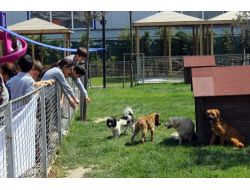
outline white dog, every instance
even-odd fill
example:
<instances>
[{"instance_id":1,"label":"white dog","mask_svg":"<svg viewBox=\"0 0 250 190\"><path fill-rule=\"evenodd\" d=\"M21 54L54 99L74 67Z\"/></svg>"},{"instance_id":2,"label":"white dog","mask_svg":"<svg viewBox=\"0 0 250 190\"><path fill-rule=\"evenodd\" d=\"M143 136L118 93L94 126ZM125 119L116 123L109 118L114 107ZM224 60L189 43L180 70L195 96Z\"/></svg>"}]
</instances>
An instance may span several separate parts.
<instances>
[{"instance_id":1,"label":"white dog","mask_svg":"<svg viewBox=\"0 0 250 190\"><path fill-rule=\"evenodd\" d=\"M132 129L132 133L133 131L134 125L131 123L134 121L133 116L133 112L132 108L128 107L124 110L124 112L123 116L119 119L118 120L112 117L108 118L106 122L107 122L107 127L110 128L112 133L114 137L119 137L121 134L122 133L126 134L129 127Z\"/></svg>"},{"instance_id":2,"label":"white dog","mask_svg":"<svg viewBox=\"0 0 250 190\"><path fill-rule=\"evenodd\" d=\"M194 135L195 134L194 129L194 124L191 119L189 119L182 117L170 117L168 122L165 123L165 127L169 128L173 128L177 131L173 133L172 132L171 136L179 140L179 145L181 145L184 139L185 140L189 140L187 141L191 142Z\"/></svg>"}]
</instances>

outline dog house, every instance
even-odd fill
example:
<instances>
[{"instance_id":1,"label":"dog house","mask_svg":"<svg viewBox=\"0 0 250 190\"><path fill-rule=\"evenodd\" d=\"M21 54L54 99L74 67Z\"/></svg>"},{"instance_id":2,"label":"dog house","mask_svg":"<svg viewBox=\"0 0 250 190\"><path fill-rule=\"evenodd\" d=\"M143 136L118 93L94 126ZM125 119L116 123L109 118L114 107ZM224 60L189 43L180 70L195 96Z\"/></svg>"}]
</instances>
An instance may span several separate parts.
<instances>
[{"instance_id":1,"label":"dog house","mask_svg":"<svg viewBox=\"0 0 250 190\"><path fill-rule=\"evenodd\" d=\"M245 137L248 144L250 143L250 66L232 66L228 67L216 67L194 68L192 70L192 75L193 93L195 100L196 128L197 135L200 143L209 144L211 136L211 131L210 124L207 118L206 113L206 109L216 108L220 110L222 119L228 124L234 126Z\"/></svg>"},{"instance_id":2,"label":"dog house","mask_svg":"<svg viewBox=\"0 0 250 190\"><path fill-rule=\"evenodd\" d=\"M184 67L184 82L187 84L192 84L192 72L191 68L204 67L208 67L215 66L215 57L211 55L206 55L202 56L185 56L183 57Z\"/></svg>"}]
</instances>

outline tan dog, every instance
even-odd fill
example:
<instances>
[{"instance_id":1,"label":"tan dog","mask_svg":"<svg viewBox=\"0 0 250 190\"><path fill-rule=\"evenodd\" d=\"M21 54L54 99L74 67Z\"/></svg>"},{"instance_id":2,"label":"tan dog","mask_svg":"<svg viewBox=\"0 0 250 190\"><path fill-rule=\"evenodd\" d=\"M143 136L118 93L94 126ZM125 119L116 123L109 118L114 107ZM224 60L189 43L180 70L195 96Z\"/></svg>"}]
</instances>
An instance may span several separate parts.
<instances>
[{"instance_id":1,"label":"tan dog","mask_svg":"<svg viewBox=\"0 0 250 190\"><path fill-rule=\"evenodd\" d=\"M131 139L131 144L133 144L135 136L137 135L140 130L142 133L142 137L141 142L144 143L146 139L146 136L147 130L150 130L151 134L151 141L154 141L154 130L155 126L159 126L160 124L160 122L159 113L153 113L151 114L146 116L140 117L136 123L135 124L133 133Z\"/></svg>"},{"instance_id":2,"label":"tan dog","mask_svg":"<svg viewBox=\"0 0 250 190\"><path fill-rule=\"evenodd\" d=\"M209 119L211 126L212 136L210 141L210 145L214 144L215 140L216 140L216 136L219 136L220 138L220 144L223 145L224 145L224 140L228 140L230 142L235 146L238 148L243 148L245 145L245 138L233 127L227 124L221 119L220 115L220 111L217 109L210 109L208 110L207 111L207 115Z\"/></svg>"}]
</instances>

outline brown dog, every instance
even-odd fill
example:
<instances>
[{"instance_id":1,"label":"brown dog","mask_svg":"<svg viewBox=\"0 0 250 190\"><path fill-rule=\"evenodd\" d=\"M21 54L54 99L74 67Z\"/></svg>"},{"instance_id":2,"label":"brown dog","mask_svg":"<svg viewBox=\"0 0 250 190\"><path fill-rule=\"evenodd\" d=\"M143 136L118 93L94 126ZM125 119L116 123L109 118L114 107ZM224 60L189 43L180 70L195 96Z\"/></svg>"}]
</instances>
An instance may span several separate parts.
<instances>
[{"instance_id":1,"label":"brown dog","mask_svg":"<svg viewBox=\"0 0 250 190\"><path fill-rule=\"evenodd\" d=\"M220 117L220 111L217 109L208 109L207 111L207 115L209 119L211 126L212 136L210 141L210 145L214 144L215 140L216 140L216 136L219 136L220 138L220 144L223 145L224 145L224 140L228 140L230 142L235 146L238 148L243 148L245 145L245 140L243 136L241 136L239 132L233 127L225 123Z\"/></svg>"},{"instance_id":2,"label":"brown dog","mask_svg":"<svg viewBox=\"0 0 250 190\"><path fill-rule=\"evenodd\" d=\"M147 130L150 130L151 134L151 141L154 141L154 130L155 126L159 126L160 124L160 122L159 113L153 113L151 114L146 116L140 117L136 123L135 124L133 133L131 139L131 144L133 144L135 136L137 135L140 130L142 133L142 137L141 142L144 143L146 139L146 136Z\"/></svg>"}]
</instances>

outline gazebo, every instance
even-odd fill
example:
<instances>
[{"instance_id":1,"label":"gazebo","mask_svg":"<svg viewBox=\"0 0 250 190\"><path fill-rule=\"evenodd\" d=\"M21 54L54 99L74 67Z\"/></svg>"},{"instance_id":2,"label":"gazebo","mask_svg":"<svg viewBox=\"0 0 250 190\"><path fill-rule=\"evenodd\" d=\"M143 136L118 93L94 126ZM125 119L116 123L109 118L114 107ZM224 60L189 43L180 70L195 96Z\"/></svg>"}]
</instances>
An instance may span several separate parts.
<instances>
[{"instance_id":1,"label":"gazebo","mask_svg":"<svg viewBox=\"0 0 250 190\"><path fill-rule=\"evenodd\" d=\"M71 30L67 28L50 22L37 18L32 18L34 19L27 20L23 22L18 23L7 27L8 29L21 35L31 35L33 40L34 40L34 35L38 35L40 36L40 40L42 43L42 35L51 34L60 34L64 35L64 47L66 48L70 48L70 35L72 32ZM32 44L32 58L35 55L34 44ZM65 57L67 53L65 52Z\"/></svg>"},{"instance_id":2,"label":"gazebo","mask_svg":"<svg viewBox=\"0 0 250 190\"><path fill-rule=\"evenodd\" d=\"M167 12L160 12L145 18L137 21L132 24L135 29L136 33L136 48L135 52L136 54L140 53L139 40L140 38L139 33L139 29L144 27L164 27L165 32L166 36L165 43L164 42L166 48L168 44L168 53L164 54L166 55L168 54L169 64L169 71L171 75L172 69L172 60L171 55L172 57L171 36L171 28L176 27L192 27L193 45L193 55L214 55L214 40L213 31L214 26L230 26L233 33L233 26L235 21L240 13L239 11L232 11L224 13L220 15L207 20L205 20L175 12L165 11Z\"/></svg>"},{"instance_id":3,"label":"gazebo","mask_svg":"<svg viewBox=\"0 0 250 190\"><path fill-rule=\"evenodd\" d=\"M133 27L135 28L136 34L136 54L140 53L139 40L140 38L139 33L139 29L144 27L162 27L164 28L164 32L166 35L165 44L166 48L168 44L168 48L169 70L171 76L172 70L172 60L171 55L172 57L171 36L171 28L176 27L192 27L193 45L193 54L196 55L203 55L204 50L203 46L204 27L203 29L202 25L208 22L202 19L190 16L175 12L167 11L165 12L160 12L145 18L137 21L133 23ZM209 32L207 29L205 32L207 35ZM213 47L211 45L211 52Z\"/></svg>"}]
</instances>

